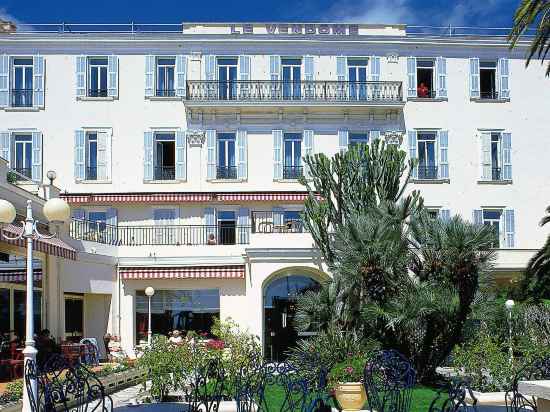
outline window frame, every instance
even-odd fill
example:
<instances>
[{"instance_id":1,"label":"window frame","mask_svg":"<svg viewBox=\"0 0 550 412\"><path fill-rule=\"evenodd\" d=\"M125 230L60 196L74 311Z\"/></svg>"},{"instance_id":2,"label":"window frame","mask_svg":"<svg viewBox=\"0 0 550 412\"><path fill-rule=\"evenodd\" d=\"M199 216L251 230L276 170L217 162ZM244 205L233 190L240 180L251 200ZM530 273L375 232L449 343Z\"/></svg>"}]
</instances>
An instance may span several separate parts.
<instances>
[{"instance_id":1,"label":"window frame","mask_svg":"<svg viewBox=\"0 0 550 412\"><path fill-rule=\"evenodd\" d=\"M85 166L86 170L85 171L85 180L89 181L93 181L97 180L97 172L98 166L97 162L98 158L98 130L89 130L85 132L85 157L86 161ZM89 173L92 168L91 163L91 155L92 151L90 146L92 142L95 142L95 178L93 178L93 175ZM95 139L91 140L91 135L95 136Z\"/></svg>"},{"instance_id":2,"label":"window frame","mask_svg":"<svg viewBox=\"0 0 550 412\"><path fill-rule=\"evenodd\" d=\"M479 59L479 100L497 100L500 98L499 93L499 89L498 84L499 80L498 65L498 60L490 59L484 59L486 60ZM484 95L482 88L482 71L489 71L489 70L494 72L493 81L493 90L488 93L492 93L488 97ZM484 64L490 64L490 66L484 66Z\"/></svg>"},{"instance_id":3,"label":"window frame","mask_svg":"<svg viewBox=\"0 0 550 412\"><path fill-rule=\"evenodd\" d=\"M416 57L416 77L417 81L416 88L416 98L421 99L435 99L437 96L437 59L432 57ZM418 95L418 89L420 85L419 76L419 70L428 70L431 68L425 67L420 67L420 62L428 62L428 61L432 64L431 67L432 76L431 77L431 88L428 92L427 96L422 97Z\"/></svg>"},{"instance_id":4,"label":"window frame","mask_svg":"<svg viewBox=\"0 0 550 412\"><path fill-rule=\"evenodd\" d=\"M505 243L505 239L506 235L504 225L504 212L505 208L501 207L485 207L481 209L482 211L482 221L483 225L488 225L494 227L494 223L498 223L498 231L497 235L498 243L495 247L502 248ZM494 218L486 218L485 215L486 212L498 212L499 216L498 220Z\"/></svg>"},{"instance_id":5,"label":"window frame","mask_svg":"<svg viewBox=\"0 0 550 412\"><path fill-rule=\"evenodd\" d=\"M16 171L20 175L32 180L32 154L33 150L32 137L32 133L22 132L12 132L11 135L10 142L13 146L13 163L11 163L11 168ZM18 151L18 147L22 147L22 155L23 167L18 168L17 164L19 149ZM26 175L17 171L19 169L29 169L30 176ZM18 141L18 138L25 138L25 140ZM26 153L28 149L31 153ZM25 166L27 166L27 159L29 168Z\"/></svg>"},{"instance_id":6,"label":"window frame","mask_svg":"<svg viewBox=\"0 0 550 412\"><path fill-rule=\"evenodd\" d=\"M172 182L176 181L175 175L176 163L176 130L172 129L167 130L152 130L153 136L153 181L163 181ZM157 161L158 159L158 152L157 148L161 142L173 142L174 148L174 165L172 166L159 165ZM165 178L158 179L157 177L156 170L159 168L164 168L167 167L173 167L173 178L169 179L163 179ZM158 139L158 137L163 135L167 137L165 138Z\"/></svg>"},{"instance_id":7,"label":"window frame","mask_svg":"<svg viewBox=\"0 0 550 412\"><path fill-rule=\"evenodd\" d=\"M176 68L176 56L160 56L156 55L155 58L155 67L154 82L155 86L154 97L175 97L176 81L176 75L177 77ZM159 83L160 75L159 71L161 67L166 69L164 75L166 83L166 74L167 76L166 68L172 68L173 72L172 85L173 89L166 89L162 90L164 92L168 92L168 94L159 94L161 90L159 87ZM159 64L159 61L165 59L173 59L173 64Z\"/></svg>"},{"instance_id":8,"label":"window frame","mask_svg":"<svg viewBox=\"0 0 550 412\"><path fill-rule=\"evenodd\" d=\"M8 85L11 97L9 106L13 107L33 107L34 79L34 62L32 56L12 56L10 59L10 69L11 80ZM16 88L17 69L22 69L23 82L24 88ZM24 97L22 104L14 104L15 96L12 94L16 91L22 93L22 97ZM30 89L26 87L28 74L26 70L30 69ZM28 60L31 62L23 63L16 63L17 60Z\"/></svg>"},{"instance_id":9,"label":"window frame","mask_svg":"<svg viewBox=\"0 0 550 412\"><path fill-rule=\"evenodd\" d=\"M503 153L502 148L503 150L502 143L502 132L498 132L492 131L491 133L490 131L491 137L491 181L502 181ZM497 146L497 164L495 168L495 165L493 155L493 145L495 142ZM498 177L495 180L495 171ZM496 137L496 142L494 140Z\"/></svg>"},{"instance_id":10,"label":"window frame","mask_svg":"<svg viewBox=\"0 0 550 412\"><path fill-rule=\"evenodd\" d=\"M439 178L438 167L439 169L439 158L438 153L439 149L438 138L438 130L417 130L417 140L416 145L418 165L418 175L417 180L428 181L438 180ZM433 167L426 163L423 167L420 163L420 154L421 152L420 147L421 141L425 143L430 141L425 139L421 139L421 137L427 135L433 135L434 158L434 162ZM428 168L432 167L436 170L433 176L427 177L421 177L420 170L421 167ZM424 152L427 160L428 158L427 144Z\"/></svg>"},{"instance_id":11,"label":"window frame","mask_svg":"<svg viewBox=\"0 0 550 412\"><path fill-rule=\"evenodd\" d=\"M86 97L101 98L105 98L109 97L108 95L109 79L109 65L108 56L86 56ZM101 68L105 68L105 89L98 88L93 90L93 92L99 92L92 96L92 90L91 86L92 80L92 70L97 67L97 83L98 87L101 87L101 80L103 79L103 75L101 75ZM105 64L92 64L92 60L99 59L105 60Z\"/></svg>"}]
</instances>

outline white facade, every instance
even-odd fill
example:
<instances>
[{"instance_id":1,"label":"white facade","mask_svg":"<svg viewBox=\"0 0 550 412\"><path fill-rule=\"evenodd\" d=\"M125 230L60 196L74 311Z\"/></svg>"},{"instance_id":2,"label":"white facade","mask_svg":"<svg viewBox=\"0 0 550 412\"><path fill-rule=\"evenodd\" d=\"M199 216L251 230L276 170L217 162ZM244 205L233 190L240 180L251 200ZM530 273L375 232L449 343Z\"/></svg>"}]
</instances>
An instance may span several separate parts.
<instances>
[{"instance_id":1,"label":"white facade","mask_svg":"<svg viewBox=\"0 0 550 412\"><path fill-rule=\"evenodd\" d=\"M301 275L319 280L328 276L310 237L297 226L283 227L302 207L304 189L293 177L302 171L299 158L308 153L336 154L356 138L386 138L421 160L411 190L420 190L427 204L443 218L454 214L499 225L500 241L496 270L504 280L516 276L549 233L537 225L548 202L548 169L541 160L550 155L544 122L550 95L543 69L536 63L525 69L525 43L510 53L504 40L498 37L409 35L401 25L266 25L186 24L181 33L102 34L40 33L0 34L0 149L12 167L46 184L45 171L56 170L57 184L73 207L75 217L86 221L100 219L103 226L83 222L73 228L71 244L80 251L78 262L64 263L60 271L62 292L89 294L84 333L100 337L106 330L121 335L124 347L130 350L136 342L136 292L150 285L159 290L219 290L219 316L232 318L264 338L263 296L270 280L286 275ZM121 272L161 268L222 267L243 266L244 275L229 279L128 279ZM32 93L20 92L15 68L22 58L32 59ZM14 138L29 134L32 150L28 161ZM105 321L105 327L98 327L89 315L92 306ZM229 216L229 235L224 235L221 219ZM420 85L422 78L430 84L425 98ZM215 245L208 244L208 235L215 232ZM299 140L285 148L287 138Z\"/></svg>"}]
</instances>

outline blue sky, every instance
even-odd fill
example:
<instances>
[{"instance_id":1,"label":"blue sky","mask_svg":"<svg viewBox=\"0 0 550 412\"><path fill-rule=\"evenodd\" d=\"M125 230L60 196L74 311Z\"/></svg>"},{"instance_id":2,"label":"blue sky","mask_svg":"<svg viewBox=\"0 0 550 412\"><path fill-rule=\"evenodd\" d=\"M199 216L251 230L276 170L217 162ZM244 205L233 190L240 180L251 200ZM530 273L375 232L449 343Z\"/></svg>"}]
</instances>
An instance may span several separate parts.
<instances>
[{"instance_id":1,"label":"blue sky","mask_svg":"<svg viewBox=\"0 0 550 412\"><path fill-rule=\"evenodd\" d=\"M91 23L125 23L131 21L142 23L174 23L200 21L264 22L268 21L338 21L376 23L403 23L421 25L471 25L483 27L509 27L515 9L520 0L322 0L243 0L239 1L223 0L156 0L152 1L132 0L96 0L92 1L72 0L0 0L0 17L26 23L80 22Z\"/></svg>"}]
</instances>

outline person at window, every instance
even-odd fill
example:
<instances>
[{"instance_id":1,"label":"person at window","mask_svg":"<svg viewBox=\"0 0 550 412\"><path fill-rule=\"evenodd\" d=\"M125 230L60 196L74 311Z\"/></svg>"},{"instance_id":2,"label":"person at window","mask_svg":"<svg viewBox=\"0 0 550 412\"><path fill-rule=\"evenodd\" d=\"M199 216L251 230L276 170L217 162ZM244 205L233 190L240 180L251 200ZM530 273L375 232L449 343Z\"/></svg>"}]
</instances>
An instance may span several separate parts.
<instances>
[{"instance_id":1,"label":"person at window","mask_svg":"<svg viewBox=\"0 0 550 412\"><path fill-rule=\"evenodd\" d=\"M39 365L43 365L53 354L62 352L60 347L51 336L49 329L44 329L37 335L36 345L38 352L37 357L37 361Z\"/></svg>"},{"instance_id":2,"label":"person at window","mask_svg":"<svg viewBox=\"0 0 550 412\"><path fill-rule=\"evenodd\" d=\"M168 340L170 343L178 345L182 344L184 340L179 330L174 330L171 337Z\"/></svg>"},{"instance_id":3,"label":"person at window","mask_svg":"<svg viewBox=\"0 0 550 412\"><path fill-rule=\"evenodd\" d=\"M417 88L417 96L420 98L425 98L429 97L429 89L425 84L424 82L421 82L419 86Z\"/></svg>"},{"instance_id":4,"label":"person at window","mask_svg":"<svg viewBox=\"0 0 550 412\"><path fill-rule=\"evenodd\" d=\"M211 232L208 237L207 242L208 245L216 245L217 243L215 236Z\"/></svg>"}]
</instances>

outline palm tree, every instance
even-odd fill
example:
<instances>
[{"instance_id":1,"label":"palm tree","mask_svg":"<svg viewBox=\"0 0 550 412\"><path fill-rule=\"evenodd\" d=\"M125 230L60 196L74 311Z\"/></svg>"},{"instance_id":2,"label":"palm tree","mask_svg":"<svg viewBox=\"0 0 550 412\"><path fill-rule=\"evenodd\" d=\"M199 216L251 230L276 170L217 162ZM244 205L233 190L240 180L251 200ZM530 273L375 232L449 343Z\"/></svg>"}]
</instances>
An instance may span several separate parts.
<instances>
[{"instance_id":1,"label":"palm tree","mask_svg":"<svg viewBox=\"0 0 550 412\"><path fill-rule=\"evenodd\" d=\"M528 299L531 298L535 300L546 299L550 299L550 235L543 246L530 260L527 266L521 286L523 297ZM550 205L546 210L547 215L541 220L540 225L543 226L550 222Z\"/></svg>"},{"instance_id":2,"label":"palm tree","mask_svg":"<svg viewBox=\"0 0 550 412\"><path fill-rule=\"evenodd\" d=\"M533 58L537 58L543 61L545 60L550 49L550 0L522 0L515 13L514 18L514 25L509 35L510 45L511 48L515 47L521 36L523 34L533 26L536 25L536 31L529 50L526 63L527 67ZM550 77L550 62L547 68L546 75Z\"/></svg>"}]
</instances>

